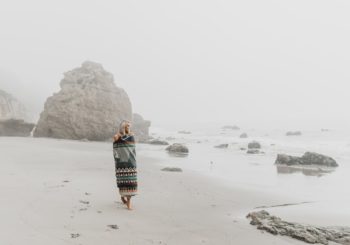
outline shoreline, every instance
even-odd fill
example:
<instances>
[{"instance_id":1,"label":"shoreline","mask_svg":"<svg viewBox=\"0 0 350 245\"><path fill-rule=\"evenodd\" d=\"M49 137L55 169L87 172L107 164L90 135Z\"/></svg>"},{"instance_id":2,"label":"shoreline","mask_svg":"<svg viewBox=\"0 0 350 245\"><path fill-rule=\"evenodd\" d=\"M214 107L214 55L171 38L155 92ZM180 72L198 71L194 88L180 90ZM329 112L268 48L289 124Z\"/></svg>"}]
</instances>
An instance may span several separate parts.
<instances>
[{"instance_id":1,"label":"shoreline","mask_svg":"<svg viewBox=\"0 0 350 245\"><path fill-rule=\"evenodd\" d=\"M2 194L0 199L2 203L0 229L5 233L0 239L4 244L20 244L24 242L28 244L131 244L275 244L305 244L293 239L262 233L250 225L245 216L257 206L280 204L290 200L281 200L277 197L238 188L229 188L208 177L198 175L191 171L179 173L160 171L161 167L156 159L138 155L139 193L133 200L134 211L128 211L120 201L115 181L113 160L111 147L108 143L61 140L38 138L4 138L0 138L1 162L0 176L3 183L1 187ZM118 229L110 228L111 224Z\"/></svg>"}]
</instances>

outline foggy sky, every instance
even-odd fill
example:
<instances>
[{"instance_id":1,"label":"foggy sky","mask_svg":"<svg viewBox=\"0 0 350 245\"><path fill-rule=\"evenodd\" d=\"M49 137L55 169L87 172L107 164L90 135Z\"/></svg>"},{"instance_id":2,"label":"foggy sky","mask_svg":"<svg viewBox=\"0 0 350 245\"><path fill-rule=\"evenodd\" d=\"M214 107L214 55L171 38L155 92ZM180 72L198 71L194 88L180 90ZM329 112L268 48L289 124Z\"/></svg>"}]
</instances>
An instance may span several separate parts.
<instances>
[{"instance_id":1,"label":"foggy sky","mask_svg":"<svg viewBox=\"0 0 350 245\"><path fill-rule=\"evenodd\" d=\"M266 126L296 129L303 127L318 128L324 127L335 128L346 127L350 122L350 115L347 111L350 101L349 92L350 72L350 1L298 0L285 1L259 0L230 1L186 0L169 1L165 0L96 1L74 0L46 1L42 0L22 1L0 1L0 89L6 90L22 101L36 118L42 110L46 98L59 90L59 84L64 72L80 66L83 61L90 60L103 64L104 68L114 74L117 86L124 88L130 96L134 111L155 122L207 122L232 123L252 127Z\"/></svg>"}]
</instances>

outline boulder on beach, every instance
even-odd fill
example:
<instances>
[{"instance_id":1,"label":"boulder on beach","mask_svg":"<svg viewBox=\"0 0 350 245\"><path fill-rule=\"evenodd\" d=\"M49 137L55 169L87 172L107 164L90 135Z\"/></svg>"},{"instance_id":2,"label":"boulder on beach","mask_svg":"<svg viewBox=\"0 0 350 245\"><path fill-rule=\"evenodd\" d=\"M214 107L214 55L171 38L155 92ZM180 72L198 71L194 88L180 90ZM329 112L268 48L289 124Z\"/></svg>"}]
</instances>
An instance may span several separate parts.
<instances>
[{"instance_id":1,"label":"boulder on beach","mask_svg":"<svg viewBox=\"0 0 350 245\"><path fill-rule=\"evenodd\" d=\"M219 148L223 149L224 148L228 148L229 144L222 144L214 146L215 148Z\"/></svg>"},{"instance_id":2,"label":"boulder on beach","mask_svg":"<svg viewBox=\"0 0 350 245\"><path fill-rule=\"evenodd\" d=\"M151 126L151 122L147 120L144 120L142 116L136 113L134 113L133 116L132 126L132 130L135 135L135 137L138 142L142 142L146 141L150 139L149 132L149 127Z\"/></svg>"},{"instance_id":3,"label":"boulder on beach","mask_svg":"<svg viewBox=\"0 0 350 245\"><path fill-rule=\"evenodd\" d=\"M248 138L248 134L247 133L243 133L238 137L243 138Z\"/></svg>"},{"instance_id":4,"label":"boulder on beach","mask_svg":"<svg viewBox=\"0 0 350 245\"><path fill-rule=\"evenodd\" d=\"M286 134L286 136L301 136L302 134L302 132L300 131L288 131Z\"/></svg>"},{"instance_id":5,"label":"boulder on beach","mask_svg":"<svg viewBox=\"0 0 350 245\"><path fill-rule=\"evenodd\" d=\"M350 227L339 227L341 226L333 227L328 227L314 226L310 225L291 222L287 222L276 216L270 215L266 210L260 210L262 211L252 212L247 215L247 218L251 220L250 224L257 227L257 229L270 233L274 235L288 236L292 238L313 244L322 244L326 245L332 242L339 244L346 245L350 245Z\"/></svg>"},{"instance_id":6,"label":"boulder on beach","mask_svg":"<svg viewBox=\"0 0 350 245\"><path fill-rule=\"evenodd\" d=\"M105 70L102 65L94 62L86 61L79 67L65 73L63 78L60 83L61 90L57 93L47 99L44 109L40 116L34 135L36 137L46 137L70 139L80 140L85 138L92 141L104 141L111 138L122 120L132 120L132 116L131 103L128 96L124 90L115 85L113 75Z\"/></svg>"},{"instance_id":7,"label":"boulder on beach","mask_svg":"<svg viewBox=\"0 0 350 245\"><path fill-rule=\"evenodd\" d=\"M169 145L169 143L165 141L158 139L153 139L151 141L150 139L147 143L149 144L156 145Z\"/></svg>"},{"instance_id":8,"label":"boulder on beach","mask_svg":"<svg viewBox=\"0 0 350 245\"><path fill-rule=\"evenodd\" d=\"M297 166L314 165L326 167L338 167L338 165L336 161L332 158L321 154L310 152L306 152L302 157L290 156L291 155L282 154L278 154L275 163L276 164L291 166Z\"/></svg>"},{"instance_id":9,"label":"boulder on beach","mask_svg":"<svg viewBox=\"0 0 350 245\"><path fill-rule=\"evenodd\" d=\"M240 128L238 126L234 125L226 125L221 128L224 130L240 130Z\"/></svg>"},{"instance_id":10,"label":"boulder on beach","mask_svg":"<svg viewBox=\"0 0 350 245\"><path fill-rule=\"evenodd\" d=\"M166 167L160 170L163 170L161 171L176 172L182 172L182 169L177 167Z\"/></svg>"},{"instance_id":11,"label":"boulder on beach","mask_svg":"<svg viewBox=\"0 0 350 245\"><path fill-rule=\"evenodd\" d=\"M248 143L248 149L260 149L261 148L261 144L260 143L256 141L251 141L253 142Z\"/></svg>"},{"instance_id":12,"label":"boulder on beach","mask_svg":"<svg viewBox=\"0 0 350 245\"><path fill-rule=\"evenodd\" d=\"M257 154L261 153L259 149L253 149L255 148L251 149L248 149L246 153L249 154Z\"/></svg>"},{"instance_id":13,"label":"boulder on beach","mask_svg":"<svg viewBox=\"0 0 350 245\"><path fill-rule=\"evenodd\" d=\"M0 123L0 136L9 136L26 137L30 136L30 135L32 131L35 126L36 125L32 123L28 123L23 120L11 119L7 120L1 120Z\"/></svg>"},{"instance_id":14,"label":"boulder on beach","mask_svg":"<svg viewBox=\"0 0 350 245\"><path fill-rule=\"evenodd\" d=\"M26 109L25 108L23 104L10 94L2 90L0 90L0 120L5 121L3 120L16 119L20 119L25 120L27 115Z\"/></svg>"},{"instance_id":15,"label":"boulder on beach","mask_svg":"<svg viewBox=\"0 0 350 245\"><path fill-rule=\"evenodd\" d=\"M166 148L166 149L168 152L177 153L188 153L189 151L189 149L184 145L179 143L175 143L171 145Z\"/></svg>"}]
</instances>

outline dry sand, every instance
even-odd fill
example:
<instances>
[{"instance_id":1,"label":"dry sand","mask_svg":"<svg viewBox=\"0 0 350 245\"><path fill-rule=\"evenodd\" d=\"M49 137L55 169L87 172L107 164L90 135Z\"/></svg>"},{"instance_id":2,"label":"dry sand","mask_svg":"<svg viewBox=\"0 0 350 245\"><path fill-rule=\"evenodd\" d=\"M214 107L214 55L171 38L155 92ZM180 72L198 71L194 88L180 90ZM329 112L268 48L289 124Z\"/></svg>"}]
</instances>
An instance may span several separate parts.
<instances>
[{"instance_id":1,"label":"dry sand","mask_svg":"<svg viewBox=\"0 0 350 245\"><path fill-rule=\"evenodd\" d=\"M133 199L134 210L129 212L120 201L115 183L113 158L111 144L103 143L31 138L0 138L0 165L1 191L0 228L1 232L0 243L6 245L33 244L37 245L76 244L90 245L141 244L236 244L305 244L295 240L263 233L250 226L245 216L250 211L257 206L281 203L278 197L268 196L249 190L225 187L213 180L186 171L182 173L160 171L161 167L156 164L157 160L138 155L139 183L139 195ZM109 225L116 225L113 230Z\"/></svg>"}]
</instances>

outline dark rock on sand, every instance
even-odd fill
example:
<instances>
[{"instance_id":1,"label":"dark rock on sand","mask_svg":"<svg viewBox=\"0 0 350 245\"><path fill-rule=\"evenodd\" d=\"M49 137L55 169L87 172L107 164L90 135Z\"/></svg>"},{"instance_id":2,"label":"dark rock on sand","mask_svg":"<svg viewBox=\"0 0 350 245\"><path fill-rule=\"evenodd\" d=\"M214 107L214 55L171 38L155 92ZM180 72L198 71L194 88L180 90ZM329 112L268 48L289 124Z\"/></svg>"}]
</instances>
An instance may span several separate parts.
<instances>
[{"instance_id":1,"label":"dark rock on sand","mask_svg":"<svg viewBox=\"0 0 350 245\"><path fill-rule=\"evenodd\" d=\"M115 230L119 229L119 226L117 225L108 225L106 226L112 229L116 229Z\"/></svg>"},{"instance_id":2,"label":"dark rock on sand","mask_svg":"<svg viewBox=\"0 0 350 245\"><path fill-rule=\"evenodd\" d=\"M215 148L219 148L223 149L224 148L228 148L229 144L222 144L214 146Z\"/></svg>"},{"instance_id":3,"label":"dark rock on sand","mask_svg":"<svg viewBox=\"0 0 350 245\"><path fill-rule=\"evenodd\" d=\"M142 142L150 139L149 132L149 127L151 126L151 122L147 120L144 120L142 116L136 113L134 113L133 116L132 126L132 130L135 135L135 137L138 142Z\"/></svg>"},{"instance_id":4,"label":"dark rock on sand","mask_svg":"<svg viewBox=\"0 0 350 245\"><path fill-rule=\"evenodd\" d=\"M256 141L251 141L253 142L248 143L248 149L260 149L261 148L261 144L260 143Z\"/></svg>"},{"instance_id":5,"label":"dark rock on sand","mask_svg":"<svg viewBox=\"0 0 350 245\"><path fill-rule=\"evenodd\" d=\"M301 136L302 135L301 131L288 131L286 134L286 136Z\"/></svg>"},{"instance_id":6,"label":"dark rock on sand","mask_svg":"<svg viewBox=\"0 0 350 245\"><path fill-rule=\"evenodd\" d=\"M23 120L11 119L7 120L0 121L0 136L9 136L26 137L30 136L30 135L32 131L35 126L36 125L32 123L28 123Z\"/></svg>"},{"instance_id":7,"label":"dark rock on sand","mask_svg":"<svg viewBox=\"0 0 350 245\"><path fill-rule=\"evenodd\" d=\"M256 212L252 212L247 215L247 218L251 220L250 224L258 227L257 229L265 231L275 235L289 236L289 237L309 243L314 244L318 243L326 245L330 242L334 242L339 244L348 245L350 244L350 227L328 227L314 226L290 222L285 221L278 217L270 215L267 211L264 210Z\"/></svg>"},{"instance_id":8,"label":"dark rock on sand","mask_svg":"<svg viewBox=\"0 0 350 245\"><path fill-rule=\"evenodd\" d=\"M248 137L247 133L243 133L238 137L243 138L248 138Z\"/></svg>"},{"instance_id":9,"label":"dark rock on sand","mask_svg":"<svg viewBox=\"0 0 350 245\"><path fill-rule=\"evenodd\" d=\"M276 159L275 164L278 164L292 166L297 166L314 165L326 167L338 167L338 165L336 161L332 158L321 154L310 152L306 152L302 157L288 156L290 155L282 154L278 154Z\"/></svg>"},{"instance_id":10,"label":"dark rock on sand","mask_svg":"<svg viewBox=\"0 0 350 245\"><path fill-rule=\"evenodd\" d=\"M248 149L247 152L247 154L257 154L261 153L259 149Z\"/></svg>"},{"instance_id":11,"label":"dark rock on sand","mask_svg":"<svg viewBox=\"0 0 350 245\"><path fill-rule=\"evenodd\" d=\"M162 170L162 171L177 172L182 172L182 169L177 167L166 167L160 170Z\"/></svg>"},{"instance_id":12,"label":"dark rock on sand","mask_svg":"<svg viewBox=\"0 0 350 245\"><path fill-rule=\"evenodd\" d=\"M188 153L189 151L187 147L185 145L177 143L175 143L171 145L166 148L166 149L168 152L179 153Z\"/></svg>"},{"instance_id":13,"label":"dark rock on sand","mask_svg":"<svg viewBox=\"0 0 350 245\"><path fill-rule=\"evenodd\" d=\"M82 66L65 73L63 78L60 83L61 90L48 98L45 104L44 110L41 114L34 133L34 137L45 137L71 139L79 140L85 138L91 141L101 141L110 140L116 129L122 120L132 120L132 116L131 103L128 96L124 90L115 85L113 75L105 70L100 64L87 61L82 64Z\"/></svg>"},{"instance_id":14,"label":"dark rock on sand","mask_svg":"<svg viewBox=\"0 0 350 245\"><path fill-rule=\"evenodd\" d=\"M147 142L148 144L157 145L169 145L169 143L165 141L163 141L159 139L155 139L151 140Z\"/></svg>"}]
</instances>

